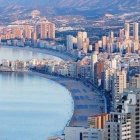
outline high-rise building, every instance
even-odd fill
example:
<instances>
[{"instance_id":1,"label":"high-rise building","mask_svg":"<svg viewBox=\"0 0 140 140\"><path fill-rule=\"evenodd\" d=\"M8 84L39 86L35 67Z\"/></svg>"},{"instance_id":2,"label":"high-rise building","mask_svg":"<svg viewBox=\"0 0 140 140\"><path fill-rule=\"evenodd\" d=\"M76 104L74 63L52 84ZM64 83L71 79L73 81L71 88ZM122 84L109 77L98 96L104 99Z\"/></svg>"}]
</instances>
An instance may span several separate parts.
<instances>
[{"instance_id":1,"label":"high-rise building","mask_svg":"<svg viewBox=\"0 0 140 140\"><path fill-rule=\"evenodd\" d=\"M93 50L93 46L91 45L89 45L89 51L91 52Z\"/></svg>"},{"instance_id":2,"label":"high-rise building","mask_svg":"<svg viewBox=\"0 0 140 140\"><path fill-rule=\"evenodd\" d=\"M124 113L112 112L114 113L110 113L109 117L109 121L106 122L105 129L105 136L104 140L132 140L132 137L131 128L132 130L131 126L132 128L131 121L131 114L129 113Z\"/></svg>"},{"instance_id":3,"label":"high-rise building","mask_svg":"<svg viewBox=\"0 0 140 140\"><path fill-rule=\"evenodd\" d=\"M48 37L48 22L42 22L40 25L40 38L44 39Z\"/></svg>"},{"instance_id":4,"label":"high-rise building","mask_svg":"<svg viewBox=\"0 0 140 140\"><path fill-rule=\"evenodd\" d=\"M131 130L132 136L131 140L140 140L140 89L135 89L137 88L133 89L132 88L125 90L125 91L123 95L125 96L122 97L120 102L123 104L121 108L122 112L123 114L123 112L126 113L130 113L131 115Z\"/></svg>"},{"instance_id":5,"label":"high-rise building","mask_svg":"<svg viewBox=\"0 0 140 140\"><path fill-rule=\"evenodd\" d=\"M74 46L73 42L73 38L75 38L71 35L68 35L67 38L67 51L72 50L73 50L73 44Z\"/></svg>"},{"instance_id":6,"label":"high-rise building","mask_svg":"<svg viewBox=\"0 0 140 140\"><path fill-rule=\"evenodd\" d=\"M77 46L78 50L84 49L83 48L83 44L85 40L86 38L87 40L87 32L80 32L82 31L78 32L77 39Z\"/></svg>"},{"instance_id":7,"label":"high-rise building","mask_svg":"<svg viewBox=\"0 0 140 140\"><path fill-rule=\"evenodd\" d=\"M109 39L110 43L113 43L114 41L114 32L112 30L109 35Z\"/></svg>"},{"instance_id":8,"label":"high-rise building","mask_svg":"<svg viewBox=\"0 0 140 140\"><path fill-rule=\"evenodd\" d=\"M112 87L112 77L114 73L114 69L108 68L104 71L103 78L103 86L105 91L111 91Z\"/></svg>"},{"instance_id":9,"label":"high-rise building","mask_svg":"<svg viewBox=\"0 0 140 140\"><path fill-rule=\"evenodd\" d=\"M94 79L94 83L98 86L102 85L101 84L101 82L104 70L104 61L102 60L100 60L95 64L94 69L94 76L95 74Z\"/></svg>"},{"instance_id":10,"label":"high-rise building","mask_svg":"<svg viewBox=\"0 0 140 140\"><path fill-rule=\"evenodd\" d=\"M68 35L67 38L67 51L73 50L74 48L74 44L78 43L77 42L77 38L73 37L72 35Z\"/></svg>"},{"instance_id":11,"label":"high-rise building","mask_svg":"<svg viewBox=\"0 0 140 140\"><path fill-rule=\"evenodd\" d=\"M113 76L112 83L112 94L114 103L117 103L119 101L120 97L126 88L127 78L126 71L122 70L119 70L115 72Z\"/></svg>"},{"instance_id":12,"label":"high-rise building","mask_svg":"<svg viewBox=\"0 0 140 140\"><path fill-rule=\"evenodd\" d=\"M31 39L32 37L32 29L30 25L24 25L24 38Z\"/></svg>"},{"instance_id":13,"label":"high-rise building","mask_svg":"<svg viewBox=\"0 0 140 140\"><path fill-rule=\"evenodd\" d=\"M44 21L40 23L40 38L44 39L47 38L54 39L55 37L55 24L47 21Z\"/></svg>"},{"instance_id":14,"label":"high-rise building","mask_svg":"<svg viewBox=\"0 0 140 140\"><path fill-rule=\"evenodd\" d=\"M55 39L55 24L50 22L48 24L48 38L53 39Z\"/></svg>"},{"instance_id":15,"label":"high-rise building","mask_svg":"<svg viewBox=\"0 0 140 140\"><path fill-rule=\"evenodd\" d=\"M99 43L97 43L99 42L95 43L95 50L98 54L99 52Z\"/></svg>"},{"instance_id":16,"label":"high-rise building","mask_svg":"<svg viewBox=\"0 0 140 140\"><path fill-rule=\"evenodd\" d=\"M139 25L136 21L133 26L133 36L135 41L138 41L139 39Z\"/></svg>"},{"instance_id":17,"label":"high-rise building","mask_svg":"<svg viewBox=\"0 0 140 140\"><path fill-rule=\"evenodd\" d=\"M111 54L113 51L113 44L112 43L108 43L107 46L107 50L108 54Z\"/></svg>"},{"instance_id":18,"label":"high-rise building","mask_svg":"<svg viewBox=\"0 0 140 140\"><path fill-rule=\"evenodd\" d=\"M102 45L105 50L107 46L107 38L108 37L104 36L102 38Z\"/></svg>"},{"instance_id":19,"label":"high-rise building","mask_svg":"<svg viewBox=\"0 0 140 140\"><path fill-rule=\"evenodd\" d=\"M120 29L119 36L120 41L122 41L124 39L125 35L125 30L124 29Z\"/></svg>"},{"instance_id":20,"label":"high-rise building","mask_svg":"<svg viewBox=\"0 0 140 140\"><path fill-rule=\"evenodd\" d=\"M11 32L14 36L14 38L23 38L23 30L21 30L21 28L17 26L13 27L12 26Z\"/></svg>"},{"instance_id":21,"label":"high-rise building","mask_svg":"<svg viewBox=\"0 0 140 140\"><path fill-rule=\"evenodd\" d=\"M125 29L124 27L125 33L125 39L128 40L130 35L130 24L129 23L125 23Z\"/></svg>"},{"instance_id":22,"label":"high-rise building","mask_svg":"<svg viewBox=\"0 0 140 140\"><path fill-rule=\"evenodd\" d=\"M114 33L115 32L111 31L109 36L111 37L109 38L114 38Z\"/></svg>"},{"instance_id":23,"label":"high-rise building","mask_svg":"<svg viewBox=\"0 0 140 140\"><path fill-rule=\"evenodd\" d=\"M113 69L117 69L117 62L115 58L111 60L111 68Z\"/></svg>"},{"instance_id":24,"label":"high-rise building","mask_svg":"<svg viewBox=\"0 0 140 140\"><path fill-rule=\"evenodd\" d=\"M129 78L129 86L132 88L140 88L140 74L136 74L136 75Z\"/></svg>"},{"instance_id":25,"label":"high-rise building","mask_svg":"<svg viewBox=\"0 0 140 140\"><path fill-rule=\"evenodd\" d=\"M86 38L83 42L83 51L86 55L87 54L89 46L89 38Z\"/></svg>"},{"instance_id":26,"label":"high-rise building","mask_svg":"<svg viewBox=\"0 0 140 140\"><path fill-rule=\"evenodd\" d=\"M91 77L93 82L96 82L94 81L95 77L95 64L97 63L98 59L97 52L93 52L91 56Z\"/></svg>"},{"instance_id":27,"label":"high-rise building","mask_svg":"<svg viewBox=\"0 0 140 140\"><path fill-rule=\"evenodd\" d=\"M35 26L32 33L32 38L35 42L38 38L36 26L35 24Z\"/></svg>"}]
</instances>

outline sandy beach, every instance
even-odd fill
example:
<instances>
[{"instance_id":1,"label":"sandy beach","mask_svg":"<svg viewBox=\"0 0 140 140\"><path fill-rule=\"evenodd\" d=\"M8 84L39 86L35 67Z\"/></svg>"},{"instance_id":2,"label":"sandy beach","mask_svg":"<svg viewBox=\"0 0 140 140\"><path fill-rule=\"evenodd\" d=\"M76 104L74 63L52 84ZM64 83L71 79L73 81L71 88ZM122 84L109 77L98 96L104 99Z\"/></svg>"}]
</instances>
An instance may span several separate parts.
<instances>
[{"instance_id":1,"label":"sandy beach","mask_svg":"<svg viewBox=\"0 0 140 140\"><path fill-rule=\"evenodd\" d=\"M105 112L105 103L103 97L96 92L93 92L90 88L86 86L80 81L78 81L71 79L60 77L53 76L51 75L43 74L36 72L29 72L30 74L34 74L39 76L47 78L56 82L60 84L69 90L70 93L73 99L74 103L74 110L73 115L69 123L69 126L80 126L87 127L88 125L88 120L87 120L89 116L97 115L102 113Z\"/></svg>"},{"instance_id":2,"label":"sandy beach","mask_svg":"<svg viewBox=\"0 0 140 140\"><path fill-rule=\"evenodd\" d=\"M69 126L80 126L87 127L88 123L88 117L91 116L100 114L105 112L106 108L106 104L104 96L95 90L94 91L89 87L84 84L83 83L83 82L68 78L54 76L40 73L27 71L26 73L33 74L39 76L43 76L41 77L47 78L56 82L68 89L73 99L74 106L73 115L71 119L70 121L69 119ZM14 47L10 47L13 48L20 49L29 51L33 51L37 52L42 53L53 55L59 57L59 55L63 55L62 56L61 58L64 60L69 60L73 61L75 60L65 54L61 54L60 52L53 52L53 53L49 51L44 49L32 48L26 48ZM10 48L9 46L6 47ZM53 54L54 53L56 54Z\"/></svg>"}]
</instances>

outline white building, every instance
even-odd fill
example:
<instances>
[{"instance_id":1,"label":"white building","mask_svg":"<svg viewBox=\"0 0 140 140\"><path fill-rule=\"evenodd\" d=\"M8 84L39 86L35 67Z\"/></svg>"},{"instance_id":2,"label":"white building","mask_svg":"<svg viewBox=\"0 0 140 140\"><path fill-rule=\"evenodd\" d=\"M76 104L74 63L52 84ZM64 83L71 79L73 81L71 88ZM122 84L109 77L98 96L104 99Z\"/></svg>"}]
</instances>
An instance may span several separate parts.
<instances>
[{"instance_id":1,"label":"white building","mask_svg":"<svg viewBox=\"0 0 140 140\"><path fill-rule=\"evenodd\" d=\"M66 140L103 140L104 136L103 130L99 129L88 128L80 127L66 127L64 131L65 139Z\"/></svg>"},{"instance_id":2,"label":"white building","mask_svg":"<svg viewBox=\"0 0 140 140\"><path fill-rule=\"evenodd\" d=\"M135 41L138 41L139 39L139 25L136 21L133 26L134 26L133 29L133 36Z\"/></svg>"},{"instance_id":3,"label":"white building","mask_svg":"<svg viewBox=\"0 0 140 140\"><path fill-rule=\"evenodd\" d=\"M111 91L112 87L112 82L111 84L112 80L112 77L115 71L114 70L114 69L109 68L105 70L104 75L104 80L103 78L104 82L104 90L109 91Z\"/></svg>"},{"instance_id":4,"label":"white building","mask_svg":"<svg viewBox=\"0 0 140 140\"><path fill-rule=\"evenodd\" d=\"M128 40L130 35L130 24L129 23L125 23L125 30L124 28L125 32L125 39Z\"/></svg>"},{"instance_id":5,"label":"white building","mask_svg":"<svg viewBox=\"0 0 140 140\"><path fill-rule=\"evenodd\" d=\"M132 88L140 88L140 74L137 74L137 75L130 77L129 83L129 87Z\"/></svg>"},{"instance_id":6,"label":"white building","mask_svg":"<svg viewBox=\"0 0 140 140\"><path fill-rule=\"evenodd\" d=\"M122 94L126 88L127 84L127 78L126 71L122 70L123 71L119 71L115 72L114 76L113 74L112 85L112 94L114 102L114 103L118 102Z\"/></svg>"},{"instance_id":7,"label":"white building","mask_svg":"<svg viewBox=\"0 0 140 140\"><path fill-rule=\"evenodd\" d=\"M130 113L122 113L115 112L111 113L109 117L109 121L106 123L105 130L105 140L132 140L131 125L132 127L131 122L131 117Z\"/></svg>"},{"instance_id":8,"label":"white building","mask_svg":"<svg viewBox=\"0 0 140 140\"><path fill-rule=\"evenodd\" d=\"M77 39L77 47L79 50L83 49L83 44L85 40L86 38L87 40L87 32L78 32Z\"/></svg>"},{"instance_id":9,"label":"white building","mask_svg":"<svg viewBox=\"0 0 140 140\"><path fill-rule=\"evenodd\" d=\"M77 38L73 37L72 35L68 35L67 38L67 51L73 50L74 44L78 43L77 42Z\"/></svg>"},{"instance_id":10,"label":"white building","mask_svg":"<svg viewBox=\"0 0 140 140\"><path fill-rule=\"evenodd\" d=\"M98 58L97 52L93 52L95 53L92 53L91 58L91 76L93 83L94 81L95 69L94 71L95 67L96 62L97 64Z\"/></svg>"},{"instance_id":11,"label":"white building","mask_svg":"<svg viewBox=\"0 0 140 140\"><path fill-rule=\"evenodd\" d=\"M132 134L132 140L140 140L140 89L129 89L124 92L124 97L126 98L122 98L123 105L122 110L122 112L131 113L132 125L132 130L131 128Z\"/></svg>"}]
</instances>

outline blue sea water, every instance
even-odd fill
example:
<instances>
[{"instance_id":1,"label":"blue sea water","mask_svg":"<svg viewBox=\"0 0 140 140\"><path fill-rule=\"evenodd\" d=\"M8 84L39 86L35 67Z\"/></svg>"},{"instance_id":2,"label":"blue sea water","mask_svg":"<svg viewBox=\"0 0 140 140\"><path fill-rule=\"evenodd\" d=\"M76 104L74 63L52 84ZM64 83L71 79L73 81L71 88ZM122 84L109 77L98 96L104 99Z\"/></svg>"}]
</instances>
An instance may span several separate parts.
<instances>
[{"instance_id":1,"label":"blue sea water","mask_svg":"<svg viewBox=\"0 0 140 140\"><path fill-rule=\"evenodd\" d=\"M48 79L38 76L30 74L16 73L0 73L0 140L47 140L47 138L54 135L61 134L65 126L70 119L72 115L73 106L72 99L68 90L57 83ZM2 57L3 50L0 53L1 59ZM10 49L11 56L13 56ZM7 51L7 57L8 55L8 49ZM19 54L22 52L16 52Z\"/></svg>"},{"instance_id":2,"label":"blue sea water","mask_svg":"<svg viewBox=\"0 0 140 140\"><path fill-rule=\"evenodd\" d=\"M63 59L53 56L43 53L39 53L35 51L31 51L18 48L19 49L12 47L0 47L0 62L2 59L15 60L21 60L25 61L23 60L27 61L33 59L52 59L60 61Z\"/></svg>"}]
</instances>

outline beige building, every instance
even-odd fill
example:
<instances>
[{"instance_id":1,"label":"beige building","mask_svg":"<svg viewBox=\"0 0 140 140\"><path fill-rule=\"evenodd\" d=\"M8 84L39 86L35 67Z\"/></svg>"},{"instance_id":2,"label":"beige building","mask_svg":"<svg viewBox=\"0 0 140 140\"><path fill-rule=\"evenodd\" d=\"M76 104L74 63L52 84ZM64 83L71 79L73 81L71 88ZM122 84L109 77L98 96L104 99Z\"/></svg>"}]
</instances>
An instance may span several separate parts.
<instances>
[{"instance_id":1,"label":"beige building","mask_svg":"<svg viewBox=\"0 0 140 140\"><path fill-rule=\"evenodd\" d=\"M87 36L87 32L78 32L77 39L77 46L78 50L84 49L83 48L85 41L86 43ZM88 45L89 45L89 44L88 43Z\"/></svg>"},{"instance_id":2,"label":"beige building","mask_svg":"<svg viewBox=\"0 0 140 140\"><path fill-rule=\"evenodd\" d=\"M48 38L53 39L55 39L55 24L50 22L49 21L48 28Z\"/></svg>"},{"instance_id":3,"label":"beige building","mask_svg":"<svg viewBox=\"0 0 140 140\"><path fill-rule=\"evenodd\" d=\"M55 38L55 24L47 21L44 21L40 23L40 38L44 39L48 38L53 39Z\"/></svg>"},{"instance_id":4,"label":"beige building","mask_svg":"<svg viewBox=\"0 0 140 140\"><path fill-rule=\"evenodd\" d=\"M88 124L90 128L103 129L104 129L106 121L108 121L109 117L110 116L106 113L103 114L89 117L88 120Z\"/></svg>"},{"instance_id":5,"label":"beige building","mask_svg":"<svg viewBox=\"0 0 140 140\"><path fill-rule=\"evenodd\" d=\"M130 37L130 24L129 23L125 23L125 29L124 27L125 34L125 38L127 41Z\"/></svg>"},{"instance_id":6,"label":"beige building","mask_svg":"<svg viewBox=\"0 0 140 140\"><path fill-rule=\"evenodd\" d=\"M29 25L24 25L24 38L32 39L30 38L32 38L32 27Z\"/></svg>"},{"instance_id":7,"label":"beige building","mask_svg":"<svg viewBox=\"0 0 140 140\"><path fill-rule=\"evenodd\" d=\"M114 102L115 103L119 101L120 97L124 91L127 87L127 76L126 71L122 70L118 70L120 71L115 71L117 72L113 75L112 84L112 94Z\"/></svg>"},{"instance_id":8,"label":"beige building","mask_svg":"<svg viewBox=\"0 0 140 140\"><path fill-rule=\"evenodd\" d=\"M132 77L130 77L129 84L130 88L140 88L140 74L138 74Z\"/></svg>"}]
</instances>

